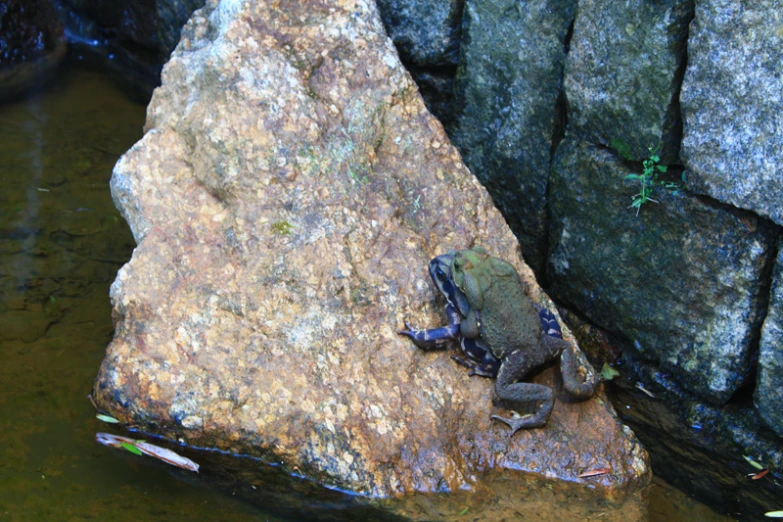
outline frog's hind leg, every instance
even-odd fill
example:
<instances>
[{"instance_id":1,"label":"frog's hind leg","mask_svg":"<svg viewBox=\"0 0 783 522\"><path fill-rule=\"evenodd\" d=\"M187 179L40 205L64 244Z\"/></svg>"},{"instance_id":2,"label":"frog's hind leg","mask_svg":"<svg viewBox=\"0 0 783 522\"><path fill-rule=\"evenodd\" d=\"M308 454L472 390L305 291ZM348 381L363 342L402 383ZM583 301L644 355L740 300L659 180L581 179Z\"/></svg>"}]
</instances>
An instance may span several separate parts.
<instances>
[{"instance_id":1,"label":"frog's hind leg","mask_svg":"<svg viewBox=\"0 0 783 522\"><path fill-rule=\"evenodd\" d=\"M491 352L488 346L480 338L472 339L462 337L460 341L461 352L468 357L466 358L456 355L452 355L451 359L459 364L470 369L470 376L477 375L490 378L495 378L499 370L500 362Z\"/></svg>"},{"instance_id":2,"label":"frog's hind leg","mask_svg":"<svg viewBox=\"0 0 783 522\"><path fill-rule=\"evenodd\" d=\"M541 402L542 404L536 413L527 416L507 418L496 415L492 415L492 419L501 421L508 425L511 429L510 436L520 429L542 428L546 423L550 415L554 405L554 396L551 389L542 385L531 383L516 383L514 392L525 395L524 400L516 398L507 398L503 400L525 403Z\"/></svg>"},{"instance_id":3,"label":"frog's hind leg","mask_svg":"<svg viewBox=\"0 0 783 522\"><path fill-rule=\"evenodd\" d=\"M496 394L501 403L512 409L522 406L541 404L535 413L517 418L506 418L494 415L492 419L501 421L510 426L512 436L517 430L543 427L546 423L554 406L554 394L551 388L542 385L517 381L528 376L532 370L538 368L557 355L557 353L548 353L544 350L538 351L535 357L523 350L519 350L506 357L499 370L495 387Z\"/></svg>"},{"instance_id":4,"label":"frog's hind leg","mask_svg":"<svg viewBox=\"0 0 783 522\"><path fill-rule=\"evenodd\" d=\"M538 312L539 318L545 335L556 337L562 339L562 331L558 322L553 313L546 309L534 304L535 307Z\"/></svg>"},{"instance_id":5,"label":"frog's hind leg","mask_svg":"<svg viewBox=\"0 0 783 522\"><path fill-rule=\"evenodd\" d=\"M563 349L560 358L560 366L563 383L565 389L568 394L577 399L587 399L592 396L599 382L600 376L593 369L582 352L577 352L569 345Z\"/></svg>"}]
</instances>

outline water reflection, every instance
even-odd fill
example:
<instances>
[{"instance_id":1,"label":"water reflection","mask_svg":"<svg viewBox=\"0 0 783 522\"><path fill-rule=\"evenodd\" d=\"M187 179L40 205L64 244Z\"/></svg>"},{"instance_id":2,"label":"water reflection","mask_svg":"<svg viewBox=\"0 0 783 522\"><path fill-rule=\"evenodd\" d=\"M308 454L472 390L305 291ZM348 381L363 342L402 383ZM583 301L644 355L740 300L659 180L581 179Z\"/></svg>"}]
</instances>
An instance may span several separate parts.
<instances>
[{"instance_id":1,"label":"water reflection","mask_svg":"<svg viewBox=\"0 0 783 522\"><path fill-rule=\"evenodd\" d=\"M21 124L25 139L29 145L29 149L24 156L28 163L28 172L30 179L26 192L26 205L24 213L20 215L17 227L23 230L30 230L38 214L39 207L38 190L48 190L39 188L38 189L43 168L42 160L43 148L43 136L42 129L45 125L45 115L41 110L39 96L34 96L25 103L29 118ZM22 255L15 263L14 271L19 279L17 285L28 277L27 269L31 266ZM23 252L27 252L33 247L34 235L27 235L21 244Z\"/></svg>"}]
</instances>

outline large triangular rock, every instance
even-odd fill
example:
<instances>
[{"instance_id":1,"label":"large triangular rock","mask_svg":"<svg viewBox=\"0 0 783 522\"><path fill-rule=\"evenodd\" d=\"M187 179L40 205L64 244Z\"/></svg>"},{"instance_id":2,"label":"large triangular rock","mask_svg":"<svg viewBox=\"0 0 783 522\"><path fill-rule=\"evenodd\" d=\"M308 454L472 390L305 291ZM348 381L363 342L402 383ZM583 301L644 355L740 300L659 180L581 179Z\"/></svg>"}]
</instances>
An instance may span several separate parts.
<instances>
[{"instance_id":1,"label":"large triangular rock","mask_svg":"<svg viewBox=\"0 0 783 522\"><path fill-rule=\"evenodd\" d=\"M491 422L493 381L470 376L443 352L424 352L396 333L405 319L424 327L445 321L425 264L434 254L479 244L517 266L533 299L549 304L521 259L518 244L484 190L468 172L437 121L430 116L385 34L373 3L247 2L211 2L190 20L149 107L146 136L117 163L112 181L113 194L139 245L111 288L117 329L93 390L98 406L123 421L165 438L259 458L325 487L356 494L362 502L410 519L451 520L461 512L486 521L537 513L540 520L584 519L591 513L606 512L602 520L645 520L644 492L649 480L647 457L631 432L619 423L601 391L588 402L570 402L560 394L547 428L509 435L504 425ZM558 389L561 381L552 368L538 378ZM248 459L245 477L259 469L259 462ZM601 468L609 472L585 479L578 475Z\"/></svg>"}]
</instances>

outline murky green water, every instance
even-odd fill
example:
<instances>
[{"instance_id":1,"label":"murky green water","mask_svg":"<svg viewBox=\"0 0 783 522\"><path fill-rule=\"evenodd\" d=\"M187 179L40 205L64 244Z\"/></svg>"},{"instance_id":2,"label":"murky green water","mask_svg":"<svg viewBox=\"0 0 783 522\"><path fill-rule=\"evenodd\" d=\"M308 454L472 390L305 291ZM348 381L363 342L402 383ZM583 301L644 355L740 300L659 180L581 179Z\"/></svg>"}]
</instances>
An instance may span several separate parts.
<instances>
[{"instance_id":1,"label":"murky green water","mask_svg":"<svg viewBox=\"0 0 783 522\"><path fill-rule=\"evenodd\" d=\"M118 269L130 257L134 243L126 225L112 204L108 184L114 162L141 137L145 108L127 100L103 74L66 68L42 93L0 108L0 521L188 521L281 520L188 477L187 473L168 469L164 465L94 444L96 431L112 431L94 417L94 410L86 397L112 334L108 291ZM725 520L672 489L658 484L652 494L651 521L715 522Z\"/></svg>"}]
</instances>

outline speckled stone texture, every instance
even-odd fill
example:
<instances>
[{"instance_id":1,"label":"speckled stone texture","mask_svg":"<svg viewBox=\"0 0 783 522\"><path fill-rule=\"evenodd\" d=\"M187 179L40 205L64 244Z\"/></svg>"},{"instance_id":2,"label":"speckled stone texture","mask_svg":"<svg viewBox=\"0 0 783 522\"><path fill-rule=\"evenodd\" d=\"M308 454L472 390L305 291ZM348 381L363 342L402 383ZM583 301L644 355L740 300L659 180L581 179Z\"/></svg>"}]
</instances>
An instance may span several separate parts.
<instances>
[{"instance_id":1,"label":"speckled stone texture","mask_svg":"<svg viewBox=\"0 0 783 522\"><path fill-rule=\"evenodd\" d=\"M505 426L491 421L493 381L470 376L444 352L423 352L397 333L406 318L419 327L444 323L443 305L427 275L427 261L435 254L480 243L517 267L532 298L551 308L520 255L519 246L487 194L463 164L438 123L428 112L384 31L373 2L211 2L190 20L150 104L145 136L117 163L112 180L112 194L139 244L111 288L117 330L92 391L99 408L125 422L167 438L257 457L326 487L351 492L394 515L415 520L452 520L467 508L474 519L503 521L512 513L548 519L645 521L644 495L650 474L646 454L630 431L619 423L601 390L586 402L572 402L560 394L547 428L509 435ZM560 390L560 378L553 367L537 378ZM580 480L579 474L605 466L610 473ZM261 466L257 461L248 461L248 471Z\"/></svg>"},{"instance_id":2,"label":"speckled stone texture","mask_svg":"<svg viewBox=\"0 0 783 522\"><path fill-rule=\"evenodd\" d=\"M461 24L461 18L464 0L378 0L377 5L388 33L400 53L402 60L420 67L452 65L456 65L459 48L459 40Z\"/></svg>"},{"instance_id":3,"label":"speckled stone texture","mask_svg":"<svg viewBox=\"0 0 783 522\"><path fill-rule=\"evenodd\" d=\"M565 60L565 41L576 10L576 0L537 0L526 2L514 0L467 0L464 8L461 53L455 85L456 128L452 138L470 169L487 188L496 204L519 239L526 260L535 270L543 272L546 252L546 195L553 140L563 124L558 113L558 98L562 92L563 72Z\"/></svg>"},{"instance_id":4,"label":"speckled stone texture","mask_svg":"<svg viewBox=\"0 0 783 522\"><path fill-rule=\"evenodd\" d=\"M641 208L638 217L629 204L640 182L623 181L631 171L610 151L588 143L568 139L560 144L553 167L550 192L551 248L548 273L554 296L576 307L592 321L629 339L641 354L678 379L692 393L713 404L724 404L750 378L761 322L765 314L766 298L763 286L774 256L776 231L757 216L717 206L685 194L657 188L650 201Z\"/></svg>"},{"instance_id":5,"label":"speckled stone texture","mask_svg":"<svg viewBox=\"0 0 783 522\"><path fill-rule=\"evenodd\" d=\"M783 62L780 58L780 50L783 46L783 2L776 0L745 2L741 0L701 0L696 3L696 15L692 24L688 45L688 63L681 94L684 123L683 158L688 169L687 188L741 208L748 209L783 225L783 125Z\"/></svg>"},{"instance_id":6,"label":"speckled stone texture","mask_svg":"<svg viewBox=\"0 0 783 522\"><path fill-rule=\"evenodd\" d=\"M693 14L693 0L667 0L663 1L635 0L620 2L609 0L580 0L566 65L565 85L568 102L569 131L585 140L611 147L630 159L641 160L650 156L650 148L658 152L664 163L677 163L680 144L679 90L686 53L688 24Z\"/></svg>"},{"instance_id":7,"label":"speckled stone texture","mask_svg":"<svg viewBox=\"0 0 783 522\"><path fill-rule=\"evenodd\" d=\"M761 339L758 366L757 384L754 401L762 417L767 423L779 436L783 438L783 250L779 250L773 275L773 281L768 312L763 325Z\"/></svg>"}]
</instances>

